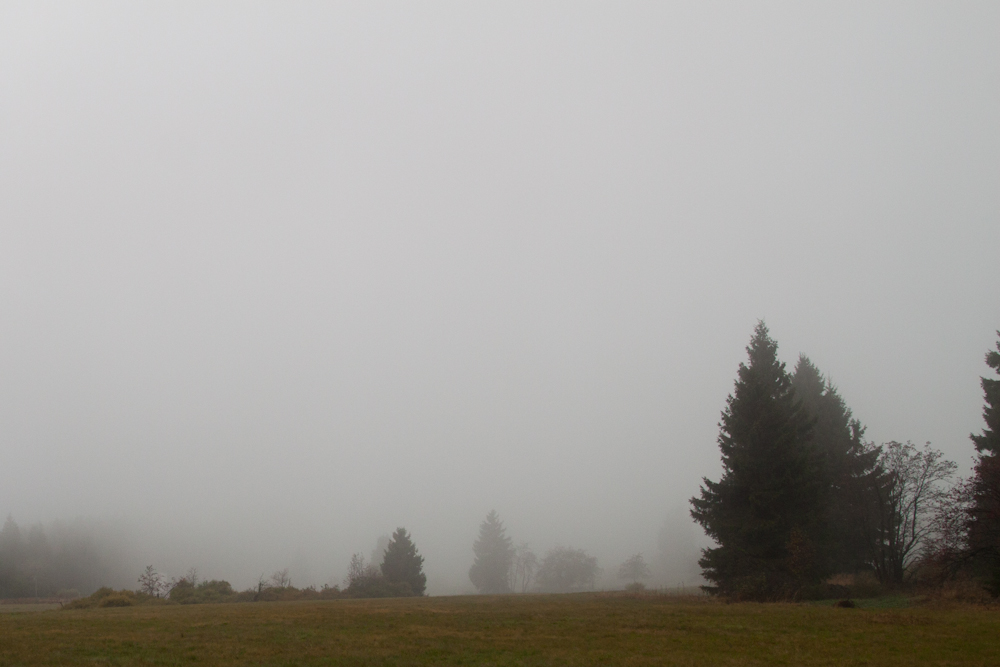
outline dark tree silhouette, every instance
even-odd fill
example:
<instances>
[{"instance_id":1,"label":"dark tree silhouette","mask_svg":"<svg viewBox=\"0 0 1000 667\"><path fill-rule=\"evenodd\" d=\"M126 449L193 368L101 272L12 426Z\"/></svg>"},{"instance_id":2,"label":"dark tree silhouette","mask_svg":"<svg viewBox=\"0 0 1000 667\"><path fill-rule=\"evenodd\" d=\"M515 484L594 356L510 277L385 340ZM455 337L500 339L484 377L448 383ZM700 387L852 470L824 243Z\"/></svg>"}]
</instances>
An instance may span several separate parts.
<instances>
[{"instance_id":1,"label":"dark tree silhouette","mask_svg":"<svg viewBox=\"0 0 1000 667\"><path fill-rule=\"evenodd\" d=\"M419 555L414 544L404 528L400 527L395 531L387 548L380 568L383 576L391 584L405 583L409 586L411 594L419 597L424 594L426 586L426 576L422 571L423 557Z\"/></svg>"},{"instance_id":2,"label":"dark tree silhouette","mask_svg":"<svg viewBox=\"0 0 1000 667\"><path fill-rule=\"evenodd\" d=\"M864 427L855 419L836 389L804 355L800 355L792 379L793 388L805 411L812 421L811 445L816 450L822 465L823 496L822 533L819 537L817 565L825 572L858 572L870 562L868 544L862 526L864 517L870 510L871 490L876 481L878 451L863 441Z\"/></svg>"},{"instance_id":3,"label":"dark tree silhouette","mask_svg":"<svg viewBox=\"0 0 1000 667\"><path fill-rule=\"evenodd\" d=\"M983 415L986 425L981 434L970 436L979 454L971 481L972 501L967 524L968 548L972 563L986 578L986 587L995 597L1000 595L1000 380L982 377L981 382L985 401ZM989 351L985 358L987 366L1000 375L1000 340L996 350Z\"/></svg>"},{"instance_id":4,"label":"dark tree silhouette","mask_svg":"<svg viewBox=\"0 0 1000 667\"><path fill-rule=\"evenodd\" d=\"M700 497L692 498L692 516L719 546L705 549L700 560L704 576L715 585L706 588L713 592L744 599L774 599L791 595L802 585L816 581L821 573L815 558L816 545L822 540L822 463L811 443L811 420L796 398L789 375L777 357L777 346L763 322L759 322L747 350L748 362L739 366L735 387L722 414L718 442L722 457L723 475L717 483L704 478Z\"/></svg>"}]
</instances>

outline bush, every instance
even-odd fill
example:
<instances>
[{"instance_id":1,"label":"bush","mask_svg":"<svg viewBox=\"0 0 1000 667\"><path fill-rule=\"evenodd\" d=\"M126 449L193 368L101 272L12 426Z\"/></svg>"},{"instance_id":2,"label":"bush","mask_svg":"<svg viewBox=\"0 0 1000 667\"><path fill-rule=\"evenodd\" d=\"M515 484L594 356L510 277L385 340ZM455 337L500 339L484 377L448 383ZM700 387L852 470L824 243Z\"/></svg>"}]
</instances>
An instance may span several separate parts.
<instances>
[{"instance_id":1,"label":"bush","mask_svg":"<svg viewBox=\"0 0 1000 667\"><path fill-rule=\"evenodd\" d=\"M134 592L127 590L116 591L109 587L102 587L89 596L82 598L77 598L63 606L66 609L81 609L99 607L117 607L132 606L140 602L143 596L137 596Z\"/></svg>"},{"instance_id":2,"label":"bush","mask_svg":"<svg viewBox=\"0 0 1000 667\"><path fill-rule=\"evenodd\" d=\"M181 603L185 603L194 597L195 585L185 578L182 578L173 585L170 589L167 596L170 601Z\"/></svg>"},{"instance_id":3,"label":"bush","mask_svg":"<svg viewBox=\"0 0 1000 667\"><path fill-rule=\"evenodd\" d=\"M230 583L224 580L217 580L203 581L195 585L184 577L174 584L168 595L169 601L185 604L217 603L234 601L235 594Z\"/></svg>"},{"instance_id":4,"label":"bush","mask_svg":"<svg viewBox=\"0 0 1000 667\"><path fill-rule=\"evenodd\" d=\"M96 602L101 600L106 597L115 594L116 591L112 588L108 587L101 587L89 596L91 600Z\"/></svg>"},{"instance_id":5,"label":"bush","mask_svg":"<svg viewBox=\"0 0 1000 667\"><path fill-rule=\"evenodd\" d=\"M135 594L130 591L122 591L116 592L101 599L97 606L102 608L107 607L121 607L132 606L137 603Z\"/></svg>"},{"instance_id":6,"label":"bush","mask_svg":"<svg viewBox=\"0 0 1000 667\"><path fill-rule=\"evenodd\" d=\"M236 593L229 582L222 580L203 581L195 584L185 577L174 582L166 598L159 598L144 593L125 590L117 591L105 586L86 598L78 598L64 605L65 609L77 609L142 605L224 603L267 601L325 600L349 597L336 586L326 586L318 590L314 587L298 589L290 585L281 587L262 585ZM381 584L368 591L357 591L356 597L391 597L409 594L409 587L386 584Z\"/></svg>"}]
</instances>

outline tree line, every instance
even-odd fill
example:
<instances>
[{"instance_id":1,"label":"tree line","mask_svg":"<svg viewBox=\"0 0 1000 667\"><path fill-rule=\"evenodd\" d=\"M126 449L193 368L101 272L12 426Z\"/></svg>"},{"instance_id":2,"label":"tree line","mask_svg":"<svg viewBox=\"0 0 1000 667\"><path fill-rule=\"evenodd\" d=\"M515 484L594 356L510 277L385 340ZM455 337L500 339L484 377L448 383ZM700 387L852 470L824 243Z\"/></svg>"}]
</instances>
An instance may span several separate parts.
<instances>
[{"instance_id":1,"label":"tree line","mask_svg":"<svg viewBox=\"0 0 1000 667\"><path fill-rule=\"evenodd\" d=\"M865 428L853 415L836 389L804 355L791 373L777 357L777 344L760 321L747 348L748 361L740 364L734 389L722 413L718 439L723 471L719 481L704 479L700 495L691 499L691 514L717 545L704 550L700 564L710 592L737 599L767 600L829 595L832 575L869 573L883 585L896 586L919 579L939 581L962 574L977 578L996 596L1000 591L1000 467L997 463L1000 381L984 378L986 430L972 437L979 455L972 478L949 484L958 467L933 447L894 442L877 445L864 439ZM1000 352L989 352L986 362L1000 373Z\"/></svg>"},{"instance_id":2,"label":"tree line","mask_svg":"<svg viewBox=\"0 0 1000 667\"><path fill-rule=\"evenodd\" d=\"M473 545L474 561L469 571L469 578L479 593L495 595L526 592L559 593L592 590L601 572L597 559L581 549L560 546L550 550L540 560L526 542L515 546L497 512L493 509L481 523L478 536ZM618 577L629 582L629 589L638 590L645 588L641 581L650 577L650 571L641 554L635 554L623 563L618 570Z\"/></svg>"},{"instance_id":3,"label":"tree line","mask_svg":"<svg viewBox=\"0 0 1000 667\"><path fill-rule=\"evenodd\" d=\"M110 587L101 587L88 596L75 599L65 606L72 608L112 607L157 604L190 604L256 602L357 598L422 596L425 592L426 578L422 570L423 559L405 528L400 527L375 550L380 553L381 563L377 566L366 562L362 554L356 553L352 557L344 587L325 585L320 588L311 585L303 588L294 587L288 568L274 572L269 578L261 575L256 585L237 592L227 580L202 580L194 567L182 578L169 580L150 565L138 576L137 588L116 590Z\"/></svg>"},{"instance_id":4,"label":"tree line","mask_svg":"<svg viewBox=\"0 0 1000 667\"><path fill-rule=\"evenodd\" d=\"M128 581L128 566L120 550L114 547L121 537L114 528L94 522L79 520L68 522L57 521L47 526L36 524L23 528L9 514L0 530L0 599L75 597L79 591L88 592L108 583Z\"/></svg>"}]
</instances>

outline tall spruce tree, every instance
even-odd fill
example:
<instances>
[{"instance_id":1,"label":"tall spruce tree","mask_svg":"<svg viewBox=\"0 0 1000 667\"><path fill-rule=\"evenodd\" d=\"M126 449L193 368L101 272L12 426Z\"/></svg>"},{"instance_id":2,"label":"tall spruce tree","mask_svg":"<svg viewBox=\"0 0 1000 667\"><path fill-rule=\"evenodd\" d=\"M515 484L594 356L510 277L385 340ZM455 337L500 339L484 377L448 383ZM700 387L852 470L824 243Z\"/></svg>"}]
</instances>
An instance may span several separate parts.
<instances>
[{"instance_id":1,"label":"tall spruce tree","mask_svg":"<svg viewBox=\"0 0 1000 667\"><path fill-rule=\"evenodd\" d=\"M426 577L422 570L423 557L418 554L415 546L405 528L400 527L394 532L391 540L386 548L380 569L382 574L389 583L396 584L405 583L409 585L410 592L415 596L423 596L426 585Z\"/></svg>"},{"instance_id":2,"label":"tall spruce tree","mask_svg":"<svg viewBox=\"0 0 1000 667\"><path fill-rule=\"evenodd\" d=\"M511 539L506 532L497 512L493 509L481 524L479 535L473 546L475 560L469 571L469 578L481 594L505 594L511 592L511 572L514 561L515 550Z\"/></svg>"},{"instance_id":3,"label":"tall spruce tree","mask_svg":"<svg viewBox=\"0 0 1000 667\"><path fill-rule=\"evenodd\" d=\"M970 436L979 454L971 484L973 496L968 521L968 545L972 561L986 577L986 587L995 597L1000 595L1000 380L983 377L981 383L985 400L983 415L986 425L981 434ZM997 342L997 350L988 352L985 359L987 365L1000 375L1000 341Z\"/></svg>"},{"instance_id":4,"label":"tall spruce tree","mask_svg":"<svg viewBox=\"0 0 1000 667\"><path fill-rule=\"evenodd\" d=\"M821 459L823 490L823 535L818 544L818 565L827 572L857 572L870 561L868 543L862 528L868 501L872 498L869 487L876 482L878 451L863 442L864 428L851 412L835 388L806 356L800 355L792 379L793 388L805 411L812 421L811 444Z\"/></svg>"},{"instance_id":5,"label":"tall spruce tree","mask_svg":"<svg viewBox=\"0 0 1000 667\"><path fill-rule=\"evenodd\" d=\"M987 426L980 435L969 435L979 453L1000 454L1000 380L982 377L981 384L984 393L985 401L983 416ZM1000 341L997 342L997 350L990 350L985 357L986 364L997 373L1000 374ZM1000 331L996 331L999 338Z\"/></svg>"},{"instance_id":6,"label":"tall spruce tree","mask_svg":"<svg viewBox=\"0 0 1000 667\"><path fill-rule=\"evenodd\" d=\"M740 599L776 599L793 594L798 587L817 580L816 548L822 537L822 465L810 442L811 422L795 396L790 376L777 358L777 345L761 320L747 348L748 362L739 366L736 384L721 418L718 442L722 457L723 477L716 483L705 478L700 497L691 498L693 517L719 546L705 549L699 562L705 577L714 584L709 590Z\"/></svg>"}]
</instances>

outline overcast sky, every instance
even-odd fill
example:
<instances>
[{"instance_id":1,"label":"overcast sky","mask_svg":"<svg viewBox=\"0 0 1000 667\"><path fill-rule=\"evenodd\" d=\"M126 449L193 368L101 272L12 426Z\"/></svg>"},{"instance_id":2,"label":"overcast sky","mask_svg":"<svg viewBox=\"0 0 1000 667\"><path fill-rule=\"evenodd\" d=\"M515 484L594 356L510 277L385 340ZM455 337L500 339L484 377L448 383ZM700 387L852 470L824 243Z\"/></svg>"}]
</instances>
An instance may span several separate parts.
<instances>
[{"instance_id":1,"label":"overcast sky","mask_svg":"<svg viewBox=\"0 0 1000 667\"><path fill-rule=\"evenodd\" d=\"M967 435L981 429L983 354L996 343L1000 308L1000 3L851 2L826 3L181 3L1 3L0 8L0 511L23 523L81 516L140 523L148 556L166 570L191 567L246 587L262 572L291 566L295 583L339 582L352 551L370 552L378 536L405 525L426 558L430 594L472 589L466 575L479 522L496 508L516 541L586 548L611 572L632 552L653 556L665 521L683 542L686 506L704 476L718 479L717 423L757 319L765 319L789 367L804 352L832 379L873 440L930 441L967 470L974 450Z\"/></svg>"}]
</instances>

